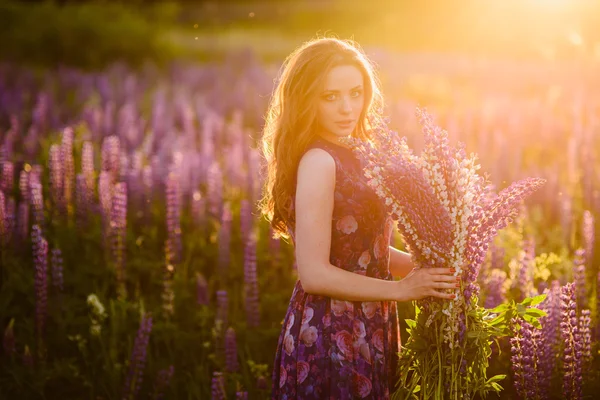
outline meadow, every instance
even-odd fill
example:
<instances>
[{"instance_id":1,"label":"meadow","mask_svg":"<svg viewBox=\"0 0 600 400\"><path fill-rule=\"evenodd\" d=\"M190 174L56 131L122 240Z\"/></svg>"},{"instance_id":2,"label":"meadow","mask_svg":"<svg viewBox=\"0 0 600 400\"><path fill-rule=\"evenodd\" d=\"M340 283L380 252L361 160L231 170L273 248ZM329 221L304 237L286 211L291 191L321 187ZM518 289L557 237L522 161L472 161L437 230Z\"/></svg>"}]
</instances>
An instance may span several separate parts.
<instances>
[{"instance_id":1,"label":"meadow","mask_svg":"<svg viewBox=\"0 0 600 400\"><path fill-rule=\"evenodd\" d=\"M174 63L162 70L147 62L136 70L118 62L93 73L67 67L32 69L9 63L0 64L0 327L4 336L0 364L0 397L5 398L185 399L268 398L275 346L297 273L291 244L274 238L267 222L255 208L261 194L264 164L258 148L263 117L280 63L264 61L251 50L229 52L222 60L202 63ZM591 398L600 388L600 248L597 244L600 209L600 98L593 64L578 62L553 63L482 61L432 54L400 55L373 48L367 49L380 71L391 126L407 137L416 150L422 145L414 107L426 106L448 132L452 142L463 141L468 152L474 152L498 190L525 176L547 178L547 184L523 204L521 216L497 236L480 275L480 303L489 307L543 293L551 294L541 306L549 312L533 339L515 331L514 340L499 342L490 360L490 374L507 373L501 398L514 399L527 381L536 383L532 398L562 399L573 381L582 387L581 398ZM411 318L411 304L400 304L401 319ZM394 236L393 244L403 250L402 237ZM521 348L542 350L522 356ZM538 380L535 370L543 370L546 375Z\"/></svg>"}]
</instances>

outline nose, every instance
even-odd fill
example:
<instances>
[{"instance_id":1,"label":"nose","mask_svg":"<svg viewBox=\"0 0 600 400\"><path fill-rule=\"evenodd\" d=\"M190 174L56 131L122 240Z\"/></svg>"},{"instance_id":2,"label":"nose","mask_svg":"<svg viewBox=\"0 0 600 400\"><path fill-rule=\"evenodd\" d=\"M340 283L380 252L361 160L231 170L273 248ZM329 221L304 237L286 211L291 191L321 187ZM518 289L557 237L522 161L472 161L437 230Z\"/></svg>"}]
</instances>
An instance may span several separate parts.
<instances>
[{"instance_id":1,"label":"nose","mask_svg":"<svg viewBox=\"0 0 600 400\"><path fill-rule=\"evenodd\" d=\"M342 97L340 107L340 111L344 114L348 114L352 112L351 100L350 99L346 97Z\"/></svg>"}]
</instances>

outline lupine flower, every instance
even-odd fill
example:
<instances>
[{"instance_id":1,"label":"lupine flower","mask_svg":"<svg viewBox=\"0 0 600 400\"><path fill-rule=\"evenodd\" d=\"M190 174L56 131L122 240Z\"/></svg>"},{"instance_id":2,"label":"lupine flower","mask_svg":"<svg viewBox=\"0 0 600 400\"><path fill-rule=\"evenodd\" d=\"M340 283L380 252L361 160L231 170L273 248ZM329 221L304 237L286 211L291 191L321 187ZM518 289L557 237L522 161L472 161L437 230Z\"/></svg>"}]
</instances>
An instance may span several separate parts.
<instances>
[{"instance_id":1,"label":"lupine flower","mask_svg":"<svg viewBox=\"0 0 600 400\"><path fill-rule=\"evenodd\" d=\"M101 171L99 177L98 188L98 192L101 216L103 224L103 235L106 239L110 237L110 225L111 213L113 197L113 186L111 183L111 179L109 171Z\"/></svg>"},{"instance_id":2,"label":"lupine flower","mask_svg":"<svg viewBox=\"0 0 600 400\"><path fill-rule=\"evenodd\" d=\"M230 326L225 333L225 363L227 372L237 372L239 369L239 364L237 356L237 347L235 330Z\"/></svg>"},{"instance_id":3,"label":"lupine flower","mask_svg":"<svg viewBox=\"0 0 600 400\"><path fill-rule=\"evenodd\" d=\"M25 202L21 202L18 207L17 226L16 230L17 232L17 237L20 242L25 241L29 234L29 204Z\"/></svg>"},{"instance_id":4,"label":"lupine flower","mask_svg":"<svg viewBox=\"0 0 600 400\"><path fill-rule=\"evenodd\" d=\"M167 390L170 385L172 379L174 374L174 366L170 365L167 369L162 369L158 371L156 380L154 390L153 400L160 400L164 398L165 391Z\"/></svg>"},{"instance_id":5,"label":"lupine flower","mask_svg":"<svg viewBox=\"0 0 600 400\"><path fill-rule=\"evenodd\" d=\"M51 264L52 284L54 288L61 292L63 291L63 261L62 257L61 250L57 248L51 250Z\"/></svg>"},{"instance_id":6,"label":"lupine flower","mask_svg":"<svg viewBox=\"0 0 600 400\"><path fill-rule=\"evenodd\" d=\"M20 171L19 182L19 188L21 196L21 198L24 202L29 203L30 201L29 178L28 170L24 169Z\"/></svg>"},{"instance_id":7,"label":"lupine flower","mask_svg":"<svg viewBox=\"0 0 600 400\"><path fill-rule=\"evenodd\" d=\"M177 175L173 172L169 174L166 183L166 206L167 210L166 214L167 234L169 241L172 246L171 250L172 262L177 263L181 262L182 251L180 218L181 208L179 182Z\"/></svg>"},{"instance_id":8,"label":"lupine flower","mask_svg":"<svg viewBox=\"0 0 600 400\"><path fill-rule=\"evenodd\" d=\"M485 300L484 307L487 308L493 308L501 304L505 301L506 293L506 285L507 275L505 271L498 269L492 269L490 275L489 279L487 281L487 288L488 292Z\"/></svg>"},{"instance_id":9,"label":"lupine flower","mask_svg":"<svg viewBox=\"0 0 600 400\"><path fill-rule=\"evenodd\" d=\"M63 177L63 192L64 206L70 215L72 208L73 190L75 174L75 170L73 154L73 130L70 126L63 130L62 136L61 149L62 168L64 176Z\"/></svg>"},{"instance_id":10,"label":"lupine flower","mask_svg":"<svg viewBox=\"0 0 600 400\"><path fill-rule=\"evenodd\" d=\"M232 221L232 216L229 202L225 203L223 207L220 227L218 237L218 263L219 271L222 277L226 277L229 268L230 258L230 252Z\"/></svg>"},{"instance_id":11,"label":"lupine flower","mask_svg":"<svg viewBox=\"0 0 600 400\"><path fill-rule=\"evenodd\" d=\"M94 168L94 148L92 142L88 141L84 141L82 146L81 163L81 170L86 182L87 186L91 198L94 192L95 169Z\"/></svg>"},{"instance_id":12,"label":"lupine flower","mask_svg":"<svg viewBox=\"0 0 600 400\"><path fill-rule=\"evenodd\" d=\"M520 329L517 335L510 338L512 358L511 359L513 372L515 376L515 388L520 397L525 399L539 399L541 395L540 387L536 370L539 363L539 346L541 337L539 329L534 328L532 325L524 321L519 321Z\"/></svg>"},{"instance_id":13,"label":"lupine flower","mask_svg":"<svg viewBox=\"0 0 600 400\"><path fill-rule=\"evenodd\" d=\"M118 290L120 298L126 298L125 279L125 247L126 233L127 211L127 198L126 185L123 181L114 185L114 196L112 200L110 227L112 246L113 262L116 270Z\"/></svg>"},{"instance_id":14,"label":"lupine flower","mask_svg":"<svg viewBox=\"0 0 600 400\"><path fill-rule=\"evenodd\" d=\"M47 273L48 259L48 245L46 241L43 237L39 226L34 225L32 231L32 240L35 271L36 316L36 327L39 341L43 335L45 322L47 311L47 301L48 279Z\"/></svg>"},{"instance_id":15,"label":"lupine flower","mask_svg":"<svg viewBox=\"0 0 600 400\"><path fill-rule=\"evenodd\" d=\"M568 283L561 289L561 300L562 320L560 324L562 338L565 344L564 353L564 367L563 394L564 398L575 399L580 399L582 396L581 388L582 382L582 357L581 350L582 344L577 341L580 335L576 313L576 298L574 288L572 283Z\"/></svg>"},{"instance_id":16,"label":"lupine flower","mask_svg":"<svg viewBox=\"0 0 600 400\"><path fill-rule=\"evenodd\" d=\"M62 158L60 146L56 144L50 146L48 166L50 173L50 192L52 201L56 208L61 212L63 211L64 200L63 193L64 190L63 185L64 174Z\"/></svg>"},{"instance_id":17,"label":"lupine flower","mask_svg":"<svg viewBox=\"0 0 600 400\"><path fill-rule=\"evenodd\" d=\"M44 204L42 191L42 187L40 183L34 182L36 183L31 183L31 195L33 206L34 224L39 226L41 230L45 223L44 212Z\"/></svg>"},{"instance_id":18,"label":"lupine flower","mask_svg":"<svg viewBox=\"0 0 600 400\"><path fill-rule=\"evenodd\" d=\"M246 315L248 327L258 327L260 323L259 304L259 293L257 275L256 244L256 236L251 233L246 243L244 255L244 274L245 296Z\"/></svg>"},{"instance_id":19,"label":"lupine flower","mask_svg":"<svg viewBox=\"0 0 600 400\"><path fill-rule=\"evenodd\" d=\"M581 345L581 355L583 365L590 363L592 359L591 350L591 338L590 329L591 323L590 310L586 309L583 309L579 318L579 322L578 329L579 336L578 338Z\"/></svg>"},{"instance_id":20,"label":"lupine flower","mask_svg":"<svg viewBox=\"0 0 600 400\"><path fill-rule=\"evenodd\" d=\"M4 332L3 343L3 348L5 356L12 357L16 352L15 340L14 333L14 318L11 319Z\"/></svg>"},{"instance_id":21,"label":"lupine flower","mask_svg":"<svg viewBox=\"0 0 600 400\"><path fill-rule=\"evenodd\" d=\"M542 398L550 398L550 393L551 379L556 362L555 358L559 341L559 325L562 317L561 312L561 297L560 299L561 288L560 283L555 279L546 293L547 295L546 299L540 304L540 308L548 314L541 318L542 331L541 335L544 339L539 342L539 353L538 380L541 390Z\"/></svg>"},{"instance_id":22,"label":"lupine flower","mask_svg":"<svg viewBox=\"0 0 600 400\"><path fill-rule=\"evenodd\" d=\"M172 316L174 312L174 302L173 279L175 268L171 261L172 257L170 254L173 252L171 248L172 246L168 238L165 242L165 265L163 279L163 291L162 295L163 305L163 310L167 316Z\"/></svg>"},{"instance_id":23,"label":"lupine flower","mask_svg":"<svg viewBox=\"0 0 600 400\"><path fill-rule=\"evenodd\" d=\"M221 372L214 371L211 386L211 400L225 400L226 396L224 382L224 378Z\"/></svg>"},{"instance_id":24,"label":"lupine flower","mask_svg":"<svg viewBox=\"0 0 600 400\"><path fill-rule=\"evenodd\" d=\"M195 224L202 228L206 220L206 201L199 190L195 190L192 195L191 209L193 218Z\"/></svg>"},{"instance_id":25,"label":"lupine flower","mask_svg":"<svg viewBox=\"0 0 600 400\"><path fill-rule=\"evenodd\" d=\"M576 300L577 304L580 309L588 307L587 306L586 279L585 256L585 249L580 248L575 251L574 262L574 288L576 296Z\"/></svg>"},{"instance_id":26,"label":"lupine flower","mask_svg":"<svg viewBox=\"0 0 600 400\"><path fill-rule=\"evenodd\" d=\"M8 222L6 216L6 205L4 193L0 189L0 245L5 246L8 242Z\"/></svg>"},{"instance_id":27,"label":"lupine flower","mask_svg":"<svg viewBox=\"0 0 600 400\"><path fill-rule=\"evenodd\" d=\"M519 290L519 296L518 301L521 301L535 294L535 290L533 284L533 273L535 261L535 246L532 238L524 241L522 250L519 255L519 267L517 277L515 284Z\"/></svg>"},{"instance_id":28,"label":"lupine flower","mask_svg":"<svg viewBox=\"0 0 600 400\"><path fill-rule=\"evenodd\" d=\"M253 228L253 220L252 211L250 203L247 199L242 199L240 203L240 228L242 240L245 243Z\"/></svg>"},{"instance_id":29,"label":"lupine flower","mask_svg":"<svg viewBox=\"0 0 600 400\"><path fill-rule=\"evenodd\" d=\"M125 382L123 389L122 399L133 399L137 398L138 393L141 387L143 379L143 374L145 365L150 334L152 330L152 317L148 315L144 315L141 320L137 335L132 350L131 356L129 362L129 367Z\"/></svg>"},{"instance_id":30,"label":"lupine flower","mask_svg":"<svg viewBox=\"0 0 600 400\"><path fill-rule=\"evenodd\" d=\"M85 176L81 173L77 175L76 179L75 192L75 198L76 220L78 225L81 230L86 226L88 220L88 216L91 211L91 198Z\"/></svg>"},{"instance_id":31,"label":"lupine flower","mask_svg":"<svg viewBox=\"0 0 600 400\"><path fill-rule=\"evenodd\" d=\"M209 301L208 284L204 276L200 273L196 273L197 283L197 305L208 305Z\"/></svg>"},{"instance_id":32,"label":"lupine flower","mask_svg":"<svg viewBox=\"0 0 600 400\"><path fill-rule=\"evenodd\" d=\"M224 327L228 326L228 294L226 290L218 290L216 294L217 294L217 311L216 320L221 321L221 325Z\"/></svg>"},{"instance_id":33,"label":"lupine flower","mask_svg":"<svg viewBox=\"0 0 600 400\"><path fill-rule=\"evenodd\" d=\"M120 139L116 136L112 135L104 138L102 143L101 158L101 167L102 171L109 171L111 179L111 183L116 182L120 175Z\"/></svg>"},{"instance_id":34,"label":"lupine flower","mask_svg":"<svg viewBox=\"0 0 600 400\"><path fill-rule=\"evenodd\" d=\"M14 183L14 166L12 162L8 161L3 161L1 164L2 168L1 169L2 175L0 181L0 189L7 193L13 192L12 191Z\"/></svg>"},{"instance_id":35,"label":"lupine flower","mask_svg":"<svg viewBox=\"0 0 600 400\"><path fill-rule=\"evenodd\" d=\"M248 400L248 392L243 391L245 392L238 391L237 393L236 391L236 400Z\"/></svg>"}]
</instances>

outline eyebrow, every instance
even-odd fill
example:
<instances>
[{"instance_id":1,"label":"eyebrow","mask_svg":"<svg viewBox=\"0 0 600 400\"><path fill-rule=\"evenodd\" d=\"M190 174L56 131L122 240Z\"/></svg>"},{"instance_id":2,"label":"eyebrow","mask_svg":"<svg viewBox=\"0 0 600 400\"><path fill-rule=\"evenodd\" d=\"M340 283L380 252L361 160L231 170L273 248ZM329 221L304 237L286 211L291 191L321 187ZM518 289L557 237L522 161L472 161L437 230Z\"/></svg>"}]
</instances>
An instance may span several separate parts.
<instances>
[{"instance_id":1,"label":"eyebrow","mask_svg":"<svg viewBox=\"0 0 600 400\"><path fill-rule=\"evenodd\" d=\"M338 93L341 91L337 90L324 90L323 93L329 92ZM350 89L353 90L362 88L362 85L358 85L352 88Z\"/></svg>"}]
</instances>

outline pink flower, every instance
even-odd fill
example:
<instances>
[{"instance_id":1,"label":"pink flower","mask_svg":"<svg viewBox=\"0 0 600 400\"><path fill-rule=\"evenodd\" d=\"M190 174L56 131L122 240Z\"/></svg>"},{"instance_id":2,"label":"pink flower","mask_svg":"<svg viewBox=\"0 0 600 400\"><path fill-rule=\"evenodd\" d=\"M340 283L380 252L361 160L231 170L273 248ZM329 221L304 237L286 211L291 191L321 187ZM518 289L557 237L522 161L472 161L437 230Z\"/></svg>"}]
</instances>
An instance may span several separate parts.
<instances>
[{"instance_id":1,"label":"pink flower","mask_svg":"<svg viewBox=\"0 0 600 400\"><path fill-rule=\"evenodd\" d=\"M388 241L388 243L391 238L393 231L393 229L394 223L392 218L388 216L388 217L386 220L386 222L384 232L384 236Z\"/></svg>"},{"instance_id":2,"label":"pink flower","mask_svg":"<svg viewBox=\"0 0 600 400\"><path fill-rule=\"evenodd\" d=\"M281 388L285 385L287 378L287 372L283 366L284 365L280 365L280 374L279 387Z\"/></svg>"},{"instance_id":3,"label":"pink flower","mask_svg":"<svg viewBox=\"0 0 600 400\"><path fill-rule=\"evenodd\" d=\"M302 329L300 333L300 338L307 347L311 347L316 341L318 337L318 333L317 328L313 326L309 326Z\"/></svg>"},{"instance_id":4,"label":"pink flower","mask_svg":"<svg viewBox=\"0 0 600 400\"><path fill-rule=\"evenodd\" d=\"M343 330L334 334L334 339L336 343L342 354L346 360L353 360L353 341L352 336L347 330Z\"/></svg>"},{"instance_id":5,"label":"pink flower","mask_svg":"<svg viewBox=\"0 0 600 400\"><path fill-rule=\"evenodd\" d=\"M333 299L331 299L331 309L335 316L339 317L343 315L343 314L346 310L346 302L341 300Z\"/></svg>"},{"instance_id":6,"label":"pink flower","mask_svg":"<svg viewBox=\"0 0 600 400\"><path fill-rule=\"evenodd\" d=\"M308 322L312 319L314 315L314 311L313 308L309 307L306 307L302 318L302 325L308 324Z\"/></svg>"},{"instance_id":7,"label":"pink flower","mask_svg":"<svg viewBox=\"0 0 600 400\"><path fill-rule=\"evenodd\" d=\"M291 356L295 348L293 335L289 334L286 334L284 338L284 342L283 344L284 350L288 356Z\"/></svg>"},{"instance_id":8,"label":"pink flower","mask_svg":"<svg viewBox=\"0 0 600 400\"><path fill-rule=\"evenodd\" d=\"M370 394L372 387L372 383L368 378L363 375L357 373L353 375L352 384L352 389L353 395L359 396L360 398L364 398Z\"/></svg>"},{"instance_id":9,"label":"pink flower","mask_svg":"<svg viewBox=\"0 0 600 400\"><path fill-rule=\"evenodd\" d=\"M366 333L364 324L362 321L355 319L353 322L353 333L356 338L362 338L366 336Z\"/></svg>"},{"instance_id":10,"label":"pink flower","mask_svg":"<svg viewBox=\"0 0 600 400\"><path fill-rule=\"evenodd\" d=\"M295 317L294 314L290 314L289 318L286 325L286 331L290 331L295 321Z\"/></svg>"},{"instance_id":11,"label":"pink flower","mask_svg":"<svg viewBox=\"0 0 600 400\"><path fill-rule=\"evenodd\" d=\"M350 234L356 231L358 227L358 224L355 218L351 215L347 215L338 220L336 224L336 228L341 231L345 234Z\"/></svg>"},{"instance_id":12,"label":"pink flower","mask_svg":"<svg viewBox=\"0 0 600 400\"><path fill-rule=\"evenodd\" d=\"M378 235L375 241L374 246L373 252L376 259L380 259L386 255L386 252L389 253L389 242L386 242L385 237L384 239L383 235Z\"/></svg>"},{"instance_id":13,"label":"pink flower","mask_svg":"<svg viewBox=\"0 0 600 400\"><path fill-rule=\"evenodd\" d=\"M301 361L297 362L297 369L298 383L301 384L307 377L309 373L310 367L308 363L304 361Z\"/></svg>"},{"instance_id":14,"label":"pink flower","mask_svg":"<svg viewBox=\"0 0 600 400\"><path fill-rule=\"evenodd\" d=\"M365 316L369 319L374 318L372 317L376 314L378 307L379 309L379 302L362 302L361 307L362 305L362 310Z\"/></svg>"},{"instance_id":15,"label":"pink flower","mask_svg":"<svg viewBox=\"0 0 600 400\"><path fill-rule=\"evenodd\" d=\"M382 330L381 328L377 330L372 334L371 341L374 347L381 352L385 351L384 350L383 335L383 328Z\"/></svg>"},{"instance_id":16,"label":"pink flower","mask_svg":"<svg viewBox=\"0 0 600 400\"><path fill-rule=\"evenodd\" d=\"M358 260L358 263L360 267L366 269L371 260L371 258L369 250L365 250L361 255Z\"/></svg>"}]
</instances>

